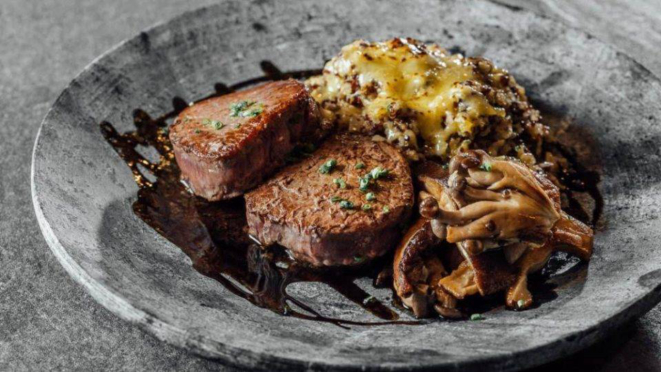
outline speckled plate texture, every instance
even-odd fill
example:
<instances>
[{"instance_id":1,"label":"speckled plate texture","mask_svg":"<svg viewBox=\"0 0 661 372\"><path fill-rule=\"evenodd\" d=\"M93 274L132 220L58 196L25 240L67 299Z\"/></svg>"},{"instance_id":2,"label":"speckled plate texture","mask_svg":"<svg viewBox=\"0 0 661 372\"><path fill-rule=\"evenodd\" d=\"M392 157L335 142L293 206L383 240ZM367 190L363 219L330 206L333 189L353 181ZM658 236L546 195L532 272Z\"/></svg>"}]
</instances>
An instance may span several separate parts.
<instances>
[{"instance_id":1,"label":"speckled plate texture","mask_svg":"<svg viewBox=\"0 0 661 372\"><path fill-rule=\"evenodd\" d=\"M515 370L543 363L586 347L626 320L641 315L660 300L661 276L661 161L660 154L661 82L637 63L590 36L536 15L482 1L364 1L336 0L332 2L266 1L229 1L188 13L155 27L114 48L87 67L60 96L45 119L34 149L32 189L38 221L51 249L71 275L108 309L168 342L241 367L292 370L360 369ZM222 286L192 269L188 257L135 216L130 208L138 192L130 171L102 137L98 123L107 119L121 131L132 130L132 111L139 107L156 116L172 110L172 97L179 96L191 101L212 93L216 82L229 84L262 75L258 62L268 59L284 70L317 68L353 39L383 40L395 36L410 36L492 59L499 65L510 70L534 100L571 118L578 130L595 143L594 157L603 165L602 189L605 207L592 261L551 279L558 297L530 311L517 312L500 309L487 313L484 321L445 322L435 320L424 326L341 327L276 315L226 291ZM309 283L290 286L290 290L327 316L367 321L376 319L324 286ZM383 299L390 295L389 290L373 290L367 280L358 284Z\"/></svg>"}]
</instances>

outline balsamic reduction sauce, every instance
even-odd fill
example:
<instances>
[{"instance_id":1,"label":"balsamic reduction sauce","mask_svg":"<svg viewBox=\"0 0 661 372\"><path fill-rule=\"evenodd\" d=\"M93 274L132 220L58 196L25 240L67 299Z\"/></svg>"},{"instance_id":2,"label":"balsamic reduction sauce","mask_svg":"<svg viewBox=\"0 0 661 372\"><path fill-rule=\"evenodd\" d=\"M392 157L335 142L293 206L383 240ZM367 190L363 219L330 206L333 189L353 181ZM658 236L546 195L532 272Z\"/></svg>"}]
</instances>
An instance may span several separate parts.
<instances>
[{"instance_id":1,"label":"balsamic reduction sauce","mask_svg":"<svg viewBox=\"0 0 661 372\"><path fill-rule=\"evenodd\" d=\"M247 234L244 202L242 198L218 202L210 202L192 195L180 180L180 174L167 133L168 123L189 105L184 99L177 97L172 100L173 111L154 119L144 111L137 108L133 114L136 130L121 134L108 121L100 124L102 134L131 170L139 189L133 208L135 214L160 234L184 251L191 259L195 270L216 280L228 290L254 304L282 315L334 324L346 328L351 325L368 326L394 324L418 325L426 323L418 321L399 321L397 312L355 284L356 279L367 276L373 278L375 287L382 286L382 277L392 263L392 256L387 256L359 269L335 269L331 271L307 268L295 262L279 247L262 247L252 242ZM287 286L297 282L322 282L383 321L361 322L327 317L287 292ZM571 213L581 220L594 224L599 217L603 203L596 185L598 174L586 171L566 152L575 170L562 179L568 186ZM215 93L202 99L225 94L263 82L290 78L302 79L319 74L322 70L303 70L284 73L270 62L264 61L259 64L265 75L229 86L221 83L214 84ZM571 194L571 190L589 193L596 201L591 221ZM137 150L139 146L152 147L160 157L157 163L148 160ZM393 290L393 306L401 307ZM148 171L154 181L145 175L144 170Z\"/></svg>"},{"instance_id":2,"label":"balsamic reduction sauce","mask_svg":"<svg viewBox=\"0 0 661 372\"><path fill-rule=\"evenodd\" d=\"M381 267L387 265L387 259L382 259L360 270L350 269L332 272L307 268L294 261L278 247L263 248L251 241L247 234L243 198L212 203L192 195L180 180L180 174L167 134L167 121L174 118L189 105L179 97L173 99L173 111L157 118L152 118L140 109L133 111L135 130L120 135L109 122L100 123L102 134L131 170L139 189L137 199L133 205L134 213L155 230L180 248L191 258L194 268L199 272L216 280L231 292L260 307L266 308L279 314L304 319L331 323L343 327L350 325L421 324L415 321L399 321L397 313L390 307L378 300L354 283L357 279L368 275L376 278ZM383 321L371 322L360 322L326 317L300 300L287 293L287 286L297 282L322 282ZM299 79L318 74L321 70L299 71L284 73L269 62L262 62L261 67L266 75L230 86L219 83L215 85L215 93L207 98L224 94L265 81L293 78ZM150 161L137 151L138 146L153 147L160 154L158 163ZM147 171L156 179L153 183L143 170Z\"/></svg>"}]
</instances>

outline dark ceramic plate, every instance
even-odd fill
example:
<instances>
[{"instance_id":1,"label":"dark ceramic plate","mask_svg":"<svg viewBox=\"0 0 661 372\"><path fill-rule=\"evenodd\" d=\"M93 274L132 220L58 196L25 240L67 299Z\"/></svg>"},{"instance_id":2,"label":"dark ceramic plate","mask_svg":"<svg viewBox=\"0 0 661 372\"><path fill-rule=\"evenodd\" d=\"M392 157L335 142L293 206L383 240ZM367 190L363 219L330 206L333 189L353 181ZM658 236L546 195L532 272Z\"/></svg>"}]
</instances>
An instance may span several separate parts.
<instances>
[{"instance_id":1,"label":"dark ceramic plate","mask_svg":"<svg viewBox=\"0 0 661 372\"><path fill-rule=\"evenodd\" d=\"M661 86L659 80L637 63L590 36L529 13L481 1L339 1L328 2L262 1L229 1L189 13L147 31L113 49L85 69L59 97L43 123L34 151L32 187L35 209L46 240L64 267L97 301L121 317L142 327L161 339L203 355L245 367L276 369L402 369L437 368L441 370L514 370L543 363L586 347L620 324L649 310L661 298L661 220L661 161L659 147L661 136ZM550 279L555 298L525 313L494 309L480 322L431 321L425 326L342 327L281 316L252 305L191 268L188 257L134 215L131 208L137 189L129 170L101 135L98 124L106 119L121 131L132 130L132 110L140 108L155 116L171 111L175 95L191 101L212 93L215 83L231 84L261 75L260 61L269 60L284 70L317 69L344 45L358 38L381 40L396 36L409 36L462 50L469 55L483 55L510 70L537 103L570 119L584 146L591 140L593 166L602 165L601 187L605 203L592 262L559 272ZM370 315L320 284L307 283L289 289L326 315L361 321L376 320ZM390 295L387 290L373 290L367 279L357 283L382 300Z\"/></svg>"}]
</instances>

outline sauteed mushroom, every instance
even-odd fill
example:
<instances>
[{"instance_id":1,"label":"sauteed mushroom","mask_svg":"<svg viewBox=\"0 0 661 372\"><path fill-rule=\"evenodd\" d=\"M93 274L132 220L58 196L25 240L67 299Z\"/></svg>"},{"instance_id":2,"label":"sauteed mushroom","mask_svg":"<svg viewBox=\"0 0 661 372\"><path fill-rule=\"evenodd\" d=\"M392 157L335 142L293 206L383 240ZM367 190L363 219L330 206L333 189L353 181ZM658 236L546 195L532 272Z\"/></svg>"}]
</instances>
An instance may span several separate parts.
<instances>
[{"instance_id":1,"label":"sauteed mushroom","mask_svg":"<svg viewBox=\"0 0 661 372\"><path fill-rule=\"evenodd\" d=\"M405 305L412 309L416 317L425 317L429 315L432 308L439 314L446 317L458 317L462 314L456 309L456 299L439 286L439 281L448 273L439 257L435 254L434 250L441 241L432 231L430 220L421 218L409 229L396 251L393 269L394 288Z\"/></svg>"},{"instance_id":2,"label":"sauteed mushroom","mask_svg":"<svg viewBox=\"0 0 661 372\"><path fill-rule=\"evenodd\" d=\"M482 150L462 152L452 159L447 170L428 166L418 171L421 188L419 209L423 219L411 229L396 255L395 276L400 265L400 281L395 284L399 294L409 302L419 316L429 309L430 293L442 293L456 301L475 294L487 295L507 289L506 302L509 307L520 309L528 308L534 302L527 286L527 275L543 268L554 250L564 250L586 261L591 257L593 234L592 229L560 210L560 190L541 172L537 172L517 160L491 157ZM419 253L433 245L442 246L441 241L456 244L464 259L450 274L439 274L446 271L437 256L427 263L425 256ZM436 260L442 269L432 275L428 271L416 276L414 268L436 267ZM404 283L420 283L420 277L424 283L423 288ZM441 279L433 283L429 280L440 275ZM424 248L415 245L424 241ZM425 235L426 239L411 239ZM409 288L420 288L417 292Z\"/></svg>"},{"instance_id":3,"label":"sauteed mushroom","mask_svg":"<svg viewBox=\"0 0 661 372\"><path fill-rule=\"evenodd\" d=\"M558 189L549 181L522 164L515 161L492 158L481 150L460 153L450 163L450 175L448 179L449 193L457 208L443 208L442 202L435 216L428 216L448 225L446 240L452 244L468 240L479 240L479 244L473 243L466 247L475 255L486 249L494 248L521 241L543 242L551 236L551 229L561 217L559 195Z\"/></svg>"}]
</instances>

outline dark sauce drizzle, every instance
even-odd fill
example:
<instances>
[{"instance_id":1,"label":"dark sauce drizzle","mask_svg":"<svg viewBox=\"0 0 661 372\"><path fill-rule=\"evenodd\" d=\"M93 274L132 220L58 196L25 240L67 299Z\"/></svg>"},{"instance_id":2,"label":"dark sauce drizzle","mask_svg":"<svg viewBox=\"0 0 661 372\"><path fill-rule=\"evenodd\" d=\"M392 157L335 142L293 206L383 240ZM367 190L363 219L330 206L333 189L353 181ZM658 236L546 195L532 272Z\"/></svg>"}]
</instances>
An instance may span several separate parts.
<instances>
[{"instance_id":1,"label":"dark sauce drizzle","mask_svg":"<svg viewBox=\"0 0 661 372\"><path fill-rule=\"evenodd\" d=\"M173 110L159 118L152 118L143 110L135 110L133 116L136 130L121 134L108 122L100 123L102 134L131 170L139 189L137 199L133 205L134 213L150 226L181 249L191 258L194 268L199 272L216 280L228 290L257 306L266 308L279 314L304 319L331 323L343 327L350 325L370 326L392 324L422 324L417 321L399 321L397 312L355 284L356 279L366 276L376 279L381 269L387 265L387 259L382 259L360 270L327 271L310 269L295 262L279 247L263 248L251 241L245 231L246 224L243 198L227 201L210 203L189 193L185 185L180 182L180 172L175 160L167 134L168 121L176 117L188 104L184 99L177 97L172 100ZM327 317L287 292L287 286L297 282L323 282L345 297L383 321L375 322L361 322ZM219 83L215 85L215 93L203 99L221 95L262 82L291 78L300 79L319 74L321 70L308 70L283 73L270 62L262 62L261 67L265 75L229 86ZM158 163L149 161L137 150L138 146L153 147L159 154ZM142 169L149 172L157 180L153 183Z\"/></svg>"},{"instance_id":2,"label":"dark sauce drizzle","mask_svg":"<svg viewBox=\"0 0 661 372\"><path fill-rule=\"evenodd\" d=\"M242 198L212 203L192 195L180 180L180 174L167 134L168 123L189 105L184 99L177 97L172 100L173 111L154 119L143 110L137 109L133 114L136 130L120 134L108 121L100 124L102 134L131 170L139 189L133 208L135 214L160 234L184 251L190 257L195 270L217 281L232 293L245 299L255 305L285 316L330 323L345 328L351 325L366 326L397 324L416 325L426 323L419 321L400 321L396 312L355 284L356 279L367 276L373 279L375 287L384 287L383 277L392 262L392 256L385 257L359 269L336 269L332 271L310 269L292 260L281 247L262 247L252 242L246 232L245 208ZM287 286L297 282L320 282L326 284L345 297L383 321L373 322L361 322L327 317L287 292ZM222 95L263 82L290 78L301 79L320 74L321 70L303 70L284 73L270 62L264 61L259 64L265 75L228 86L221 83L214 84L215 92L201 100ZM592 224L599 218L603 204L592 173L585 171L577 162L572 161L575 170L563 179L571 190L590 193L595 201ZM151 162L137 150L139 146L150 147L156 150L159 156L158 162ZM575 199L569 198L572 214L584 221L587 215ZM397 308L402 308L393 291L392 304ZM143 169L157 180L152 182ZM573 159L568 151L568 158Z\"/></svg>"}]
</instances>

